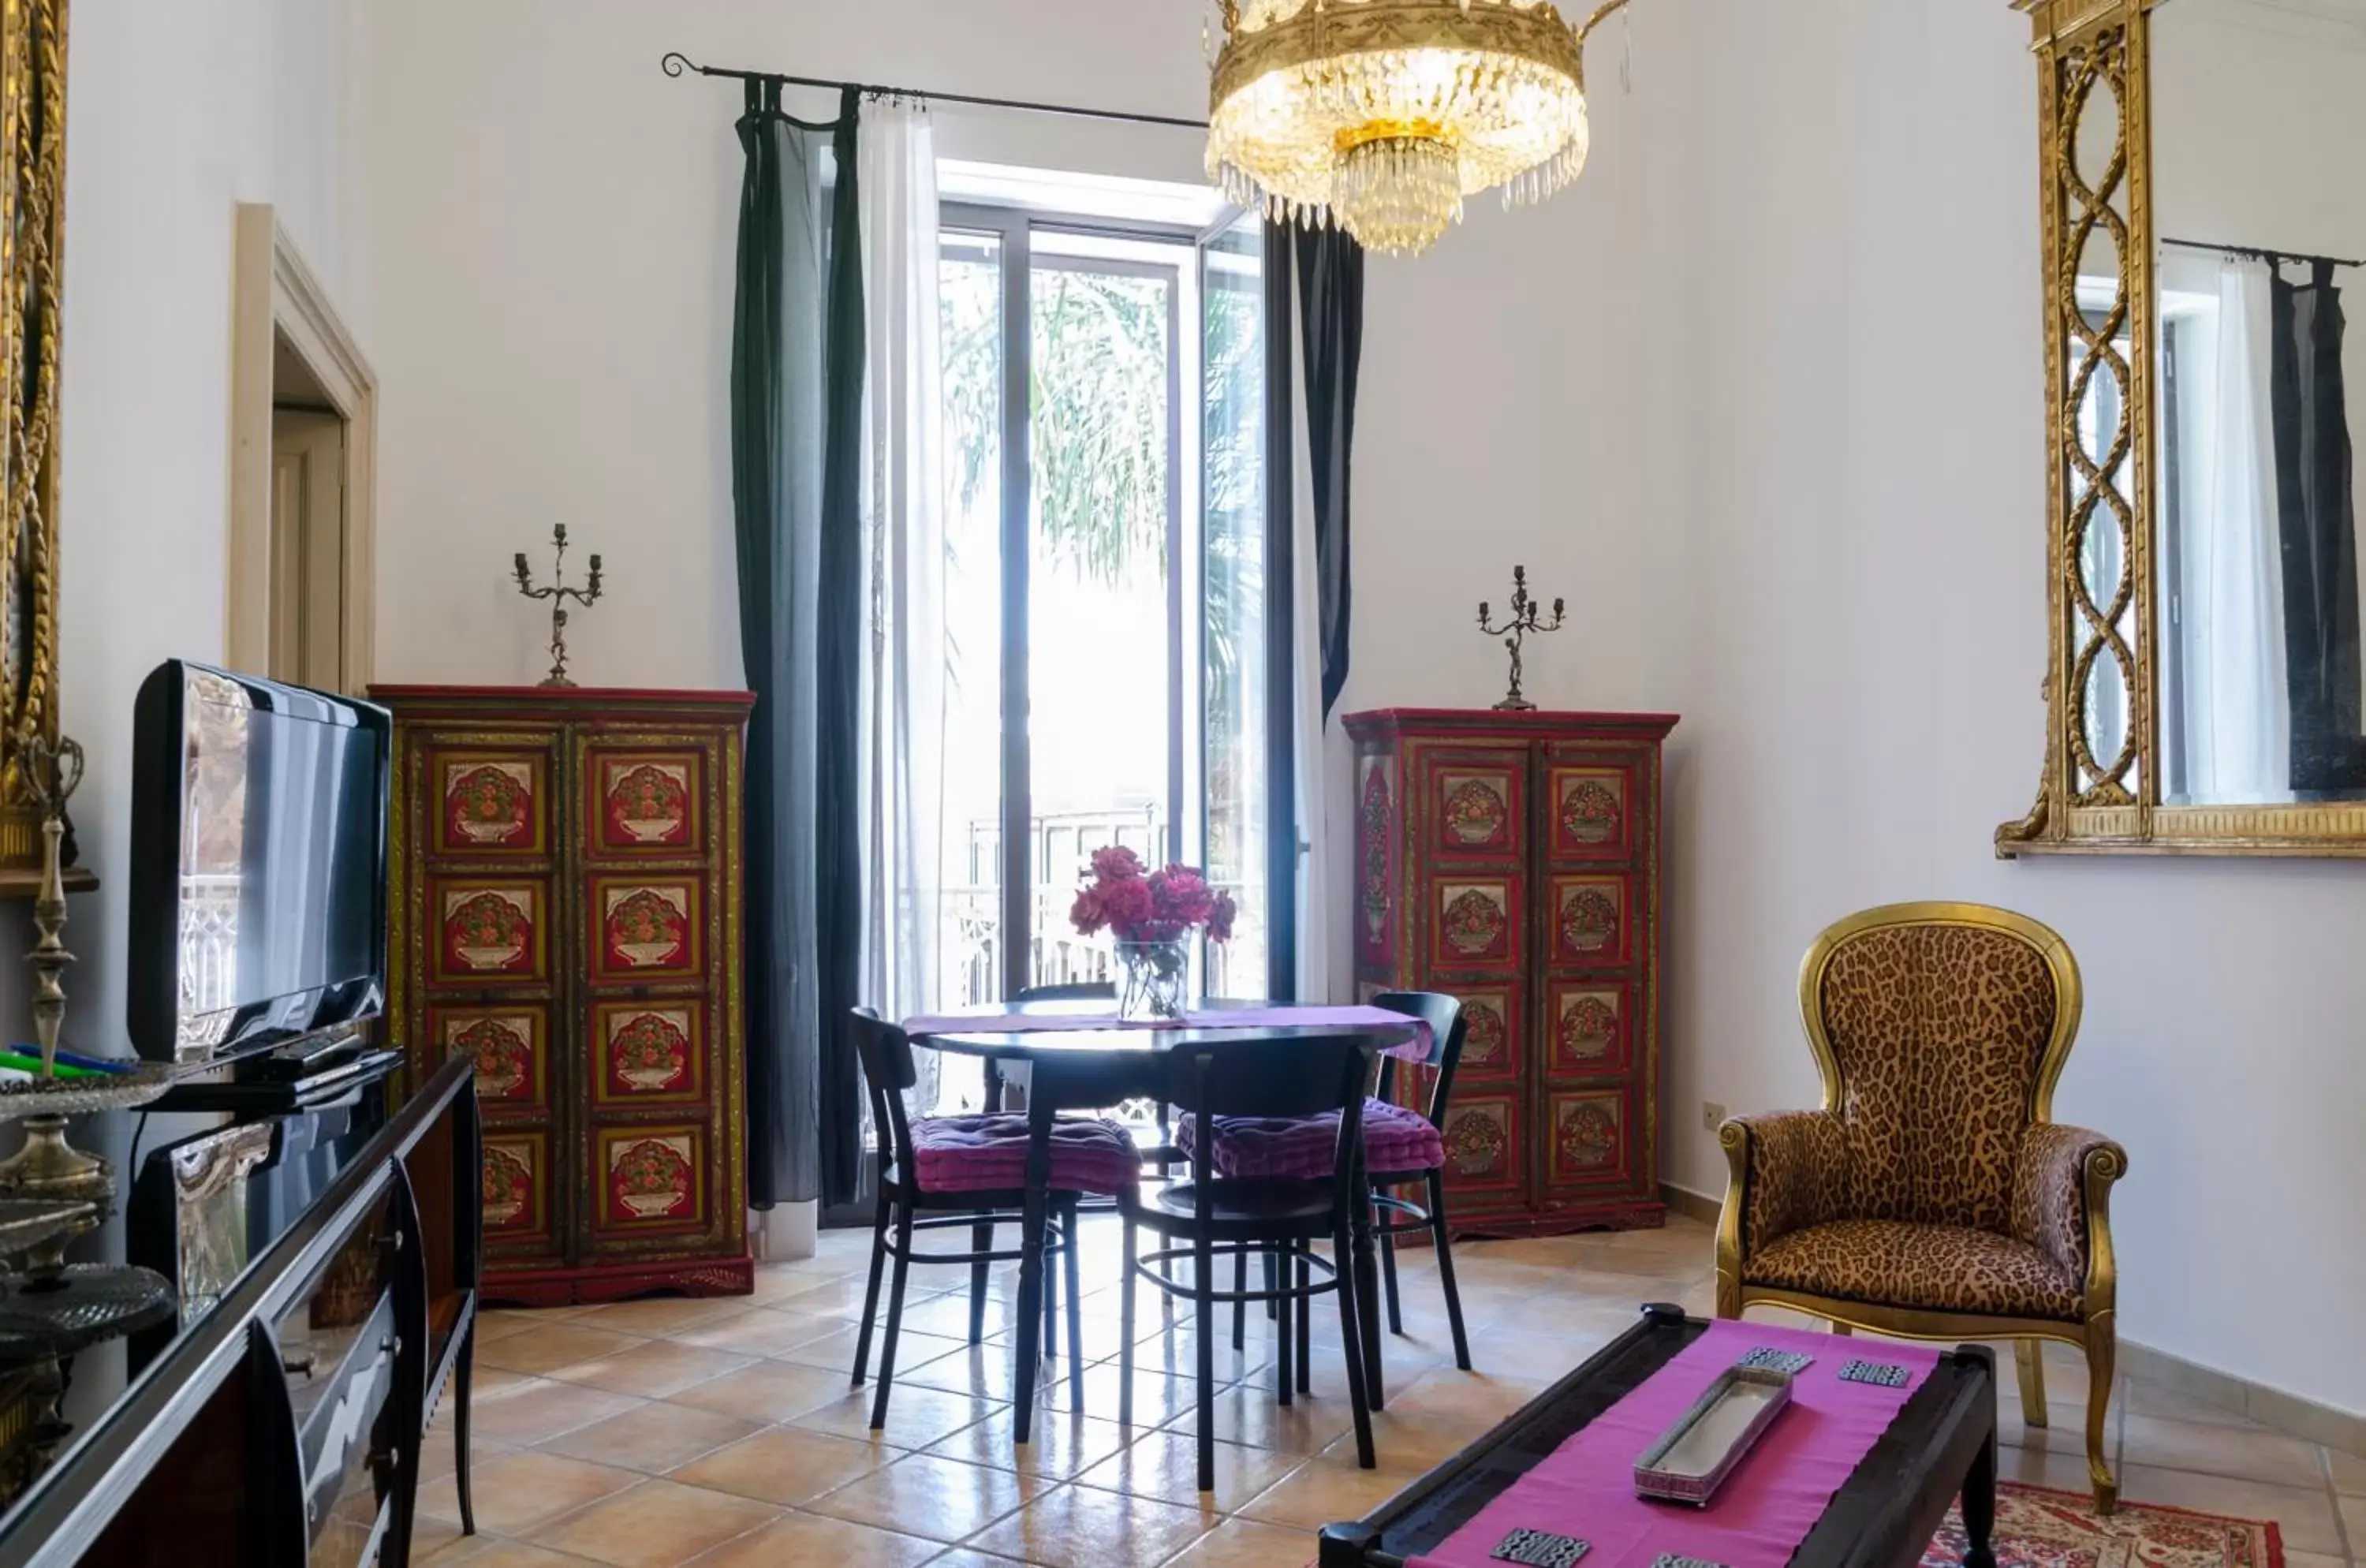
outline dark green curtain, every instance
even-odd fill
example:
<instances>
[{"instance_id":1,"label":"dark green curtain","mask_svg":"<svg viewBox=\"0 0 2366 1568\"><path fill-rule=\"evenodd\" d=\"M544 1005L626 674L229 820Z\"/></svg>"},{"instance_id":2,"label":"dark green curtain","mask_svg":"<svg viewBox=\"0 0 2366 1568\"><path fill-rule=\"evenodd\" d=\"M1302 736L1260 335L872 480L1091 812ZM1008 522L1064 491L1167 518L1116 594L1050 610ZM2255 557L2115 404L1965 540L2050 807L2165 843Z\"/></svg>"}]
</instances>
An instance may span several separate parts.
<instances>
[{"instance_id":1,"label":"dark green curtain","mask_svg":"<svg viewBox=\"0 0 2366 1568\"><path fill-rule=\"evenodd\" d=\"M1316 560L1312 563L1318 592L1323 712L1326 720L1344 689L1348 671L1351 603L1350 480L1364 307L1366 254L1360 243L1340 228L1299 228L1294 236Z\"/></svg>"},{"instance_id":2,"label":"dark green curtain","mask_svg":"<svg viewBox=\"0 0 2366 1568\"><path fill-rule=\"evenodd\" d=\"M864 344L856 182L859 98L848 90L837 121L815 126L783 113L779 83L750 82L738 129L746 162L740 210L731 368L732 460L741 633L748 683L759 697L748 735L745 963L750 1202L762 1209L783 1201L845 1201L855 1194L861 1155L859 1069L844 1025L858 983L859 912L853 818L859 617L859 443ZM825 141L836 151L835 196L824 206L818 164Z\"/></svg>"}]
</instances>

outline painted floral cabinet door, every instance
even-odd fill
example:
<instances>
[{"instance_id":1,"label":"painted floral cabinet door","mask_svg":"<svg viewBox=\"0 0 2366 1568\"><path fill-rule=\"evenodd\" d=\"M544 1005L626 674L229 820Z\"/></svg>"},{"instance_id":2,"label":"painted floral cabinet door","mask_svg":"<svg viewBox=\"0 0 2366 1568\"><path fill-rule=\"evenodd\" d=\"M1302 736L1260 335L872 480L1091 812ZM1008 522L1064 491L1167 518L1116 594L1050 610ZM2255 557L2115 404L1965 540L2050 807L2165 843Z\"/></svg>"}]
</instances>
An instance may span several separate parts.
<instances>
[{"instance_id":1,"label":"painted floral cabinet door","mask_svg":"<svg viewBox=\"0 0 2366 1568\"><path fill-rule=\"evenodd\" d=\"M1387 710L1352 716L1346 722L1356 747L1355 948L1359 992L1415 988L1448 992L1463 1002L1467 1039L1445 1132L1451 1218L1463 1234L1501 1235L1660 1223L1657 1142L1661 747L1676 721L1670 716ZM1406 1084L1407 1103L1426 1104L1426 1083Z\"/></svg>"},{"instance_id":2,"label":"painted floral cabinet door","mask_svg":"<svg viewBox=\"0 0 2366 1568\"><path fill-rule=\"evenodd\" d=\"M486 1129L482 1195L490 1298L538 1304L607 1299L668 1287L704 1292L750 1289L746 1247L739 959L740 737L749 700L737 694L392 687L374 694L397 714L399 873L391 1021L419 1066L464 1051L475 1060Z\"/></svg>"}]
</instances>

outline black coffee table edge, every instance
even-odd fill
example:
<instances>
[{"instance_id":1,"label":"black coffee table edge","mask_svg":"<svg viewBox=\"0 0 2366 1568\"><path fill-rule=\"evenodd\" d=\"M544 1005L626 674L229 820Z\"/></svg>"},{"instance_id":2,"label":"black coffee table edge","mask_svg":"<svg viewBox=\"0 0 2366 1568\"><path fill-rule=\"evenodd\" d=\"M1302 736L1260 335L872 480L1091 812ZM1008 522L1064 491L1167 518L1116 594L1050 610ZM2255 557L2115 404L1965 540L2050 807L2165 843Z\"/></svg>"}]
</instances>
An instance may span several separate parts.
<instances>
[{"instance_id":1,"label":"black coffee table edge","mask_svg":"<svg viewBox=\"0 0 2366 1568\"><path fill-rule=\"evenodd\" d=\"M1910 1399L1791 1559L1792 1568L1907 1568L1917 1564L1959 1494L1964 1505L1968 1568L1991 1568L1998 1440L1994 1356L1987 1347L1972 1345L1944 1353L1938 1367ZM1407 1556L1433 1550L1529 1468L1635 1388L1709 1327L1670 1303L1645 1306L1637 1324L1459 1454L1436 1467L1365 1520L1327 1526L1320 1537L1318 1568L1403 1568Z\"/></svg>"}]
</instances>

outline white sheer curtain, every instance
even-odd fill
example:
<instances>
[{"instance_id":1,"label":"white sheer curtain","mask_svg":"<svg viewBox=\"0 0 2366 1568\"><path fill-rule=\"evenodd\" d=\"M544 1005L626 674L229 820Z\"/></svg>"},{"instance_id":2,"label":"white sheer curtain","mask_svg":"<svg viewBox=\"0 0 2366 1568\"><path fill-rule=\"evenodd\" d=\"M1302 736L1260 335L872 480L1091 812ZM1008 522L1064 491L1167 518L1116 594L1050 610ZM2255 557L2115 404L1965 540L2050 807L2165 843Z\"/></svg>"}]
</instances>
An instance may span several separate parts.
<instances>
[{"instance_id":1,"label":"white sheer curtain","mask_svg":"<svg viewBox=\"0 0 2366 1568\"><path fill-rule=\"evenodd\" d=\"M868 328L862 475L865 623L862 666L860 793L862 813L862 994L891 1019L941 1010L936 947L945 802L945 623L939 202L932 131L926 107L875 99L865 106L858 164ZM920 1103L933 1102L933 1085L921 1085Z\"/></svg>"},{"instance_id":2,"label":"white sheer curtain","mask_svg":"<svg viewBox=\"0 0 2366 1568\"><path fill-rule=\"evenodd\" d=\"M2184 531L2186 586L2183 598L2190 797L2198 803L2270 800L2289 797L2291 728L2270 396L2271 290L2270 267L2264 262L2229 257L2220 267L2214 361L2203 430L2203 459L2190 493L2198 514Z\"/></svg>"}]
</instances>

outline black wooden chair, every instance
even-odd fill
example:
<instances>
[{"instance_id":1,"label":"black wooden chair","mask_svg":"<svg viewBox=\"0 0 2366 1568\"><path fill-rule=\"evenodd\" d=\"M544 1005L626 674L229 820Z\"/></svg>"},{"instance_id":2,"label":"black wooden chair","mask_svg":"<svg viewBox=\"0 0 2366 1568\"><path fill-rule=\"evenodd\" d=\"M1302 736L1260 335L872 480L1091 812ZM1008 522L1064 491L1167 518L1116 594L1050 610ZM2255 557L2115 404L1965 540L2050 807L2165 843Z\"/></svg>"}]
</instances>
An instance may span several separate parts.
<instances>
[{"instance_id":1,"label":"black wooden chair","mask_svg":"<svg viewBox=\"0 0 2366 1568\"><path fill-rule=\"evenodd\" d=\"M965 1264L972 1267L972 1343L980 1342L988 1265L1021 1258L1020 1249L992 1250L993 1227L999 1223L1019 1224L1024 1200L1023 1167L1028 1139L1023 1117L1005 1115L910 1119L903 1100L918 1077L910 1041L903 1030L860 1008L850 1020L867 1085L875 1133L878 1201L872 1257L852 1381L859 1387L866 1378L885 1263L892 1258L894 1266L870 1427L883 1427L889 1403L909 1265ZM1071 1365L1082 1367L1076 1213L1086 1193L1113 1197L1135 1185L1139 1167L1127 1131L1114 1122L1068 1121L1059 1124L1053 1149L1051 1201L1053 1217L1046 1231L1046 1252L1061 1254L1067 1299ZM963 1253L919 1252L913 1245L919 1231L957 1226L973 1226L973 1249ZM1055 1344L1059 1285L1048 1279L1043 1302L1045 1343ZM1071 1378L1079 1403L1083 1379Z\"/></svg>"},{"instance_id":2,"label":"black wooden chair","mask_svg":"<svg viewBox=\"0 0 2366 1568\"><path fill-rule=\"evenodd\" d=\"M1356 1233L1367 1212L1370 1190L1362 1166L1362 1114L1374 1050L1371 1041L1345 1038L1292 1043L1287 1051L1261 1040L1173 1049L1165 1100L1207 1126L1216 1118L1295 1119L1337 1112L1340 1124L1329 1172L1322 1177L1218 1177L1211 1167L1214 1138L1197 1139L1186 1179L1120 1194L1125 1224L1121 1292L1121 1422L1131 1421L1136 1281L1146 1279L1167 1297L1188 1296L1196 1311L1198 1487L1213 1490L1214 1309L1218 1303L1272 1301L1279 1315L1277 1395L1287 1405L1304 1374L1292 1367L1293 1317L1301 1369L1307 1352L1306 1324L1315 1295L1336 1293L1359 1464L1375 1468L1356 1279ZM1215 1258L1225 1252L1241 1258L1251 1252L1277 1257L1286 1267L1265 1291L1215 1289ZM1158 1272L1178 1258L1192 1261L1187 1280ZM1138 1231L1147 1229L1165 1243L1146 1254L1139 1251ZM1313 1250L1317 1240L1331 1243L1328 1258Z\"/></svg>"},{"instance_id":3,"label":"black wooden chair","mask_svg":"<svg viewBox=\"0 0 2366 1568\"><path fill-rule=\"evenodd\" d=\"M1425 1063L1416 1064L1393 1056L1381 1057L1377 1097L1384 1101L1395 1101L1398 1075L1422 1065L1436 1070L1425 1117L1439 1134L1440 1160L1415 1169L1373 1169L1369 1175L1390 1332L1403 1334L1394 1237L1427 1233L1434 1249L1459 1370L1472 1368L1451 1254L1442 1156L1445 1120L1468 1029L1460 1002L1452 997L1436 993L1383 993L1372 998L1375 1006L1425 1021L1430 1030L1430 1053ZM1425 1203L1399 1196L1399 1189L1423 1186Z\"/></svg>"}]
</instances>

